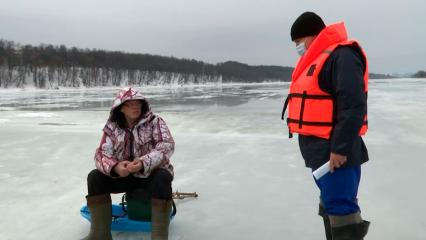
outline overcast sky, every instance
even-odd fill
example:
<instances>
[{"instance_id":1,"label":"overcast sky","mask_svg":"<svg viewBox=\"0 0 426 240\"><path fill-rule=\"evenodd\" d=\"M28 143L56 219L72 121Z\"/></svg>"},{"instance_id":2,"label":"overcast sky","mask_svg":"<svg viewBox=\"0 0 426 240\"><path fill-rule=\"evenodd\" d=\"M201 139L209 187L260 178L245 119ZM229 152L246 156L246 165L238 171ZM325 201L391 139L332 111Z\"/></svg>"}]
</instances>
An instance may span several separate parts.
<instances>
[{"instance_id":1,"label":"overcast sky","mask_svg":"<svg viewBox=\"0 0 426 240\"><path fill-rule=\"evenodd\" d=\"M271 65L294 66L297 56L294 45L290 40L289 31L294 20L304 11L314 11L322 17L327 25L339 21L345 21L350 37L359 40L368 54L371 72L384 73L405 73L426 70L426 0L409 0L401 1L379 0L359 0L353 1L331 0L312 1L304 0L291 1L277 0L109 0L0 0L0 38L26 44L50 43L55 45L64 44L68 47L93 48L140 53L156 54L181 58L191 58L212 63L234 60L254 65Z\"/></svg>"}]
</instances>

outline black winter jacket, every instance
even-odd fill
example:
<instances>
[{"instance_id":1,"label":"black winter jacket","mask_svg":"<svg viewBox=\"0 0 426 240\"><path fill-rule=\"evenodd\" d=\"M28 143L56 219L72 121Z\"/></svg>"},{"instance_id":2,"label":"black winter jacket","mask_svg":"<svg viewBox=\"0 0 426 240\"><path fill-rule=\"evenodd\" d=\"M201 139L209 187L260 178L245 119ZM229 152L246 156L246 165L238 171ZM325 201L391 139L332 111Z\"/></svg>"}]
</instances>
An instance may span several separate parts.
<instances>
[{"instance_id":1,"label":"black winter jacket","mask_svg":"<svg viewBox=\"0 0 426 240\"><path fill-rule=\"evenodd\" d=\"M335 124L331 135L330 140L320 138L312 136L299 135L299 146L306 165L314 170L328 161L330 156L330 152L332 152L347 156L347 161L344 166L357 166L369 160L368 152L363 140L358 134L363 123L367 108L367 97L364 91L364 82L363 78L366 65L365 60L358 47L354 46L343 46L335 49L324 65L319 75L319 85L322 90L331 94L334 99L336 109L334 119Z\"/></svg>"}]
</instances>

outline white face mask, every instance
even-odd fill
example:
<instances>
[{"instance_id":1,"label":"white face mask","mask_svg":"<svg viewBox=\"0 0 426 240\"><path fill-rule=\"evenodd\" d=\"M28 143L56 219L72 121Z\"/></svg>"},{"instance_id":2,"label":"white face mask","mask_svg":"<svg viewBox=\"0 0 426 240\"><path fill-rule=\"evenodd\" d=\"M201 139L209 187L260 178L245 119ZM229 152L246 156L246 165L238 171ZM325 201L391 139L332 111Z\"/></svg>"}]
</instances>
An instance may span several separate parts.
<instances>
[{"instance_id":1,"label":"white face mask","mask_svg":"<svg viewBox=\"0 0 426 240\"><path fill-rule=\"evenodd\" d=\"M301 43L296 46L296 50L299 55L302 56L306 51L306 49L305 42L303 42Z\"/></svg>"}]
</instances>

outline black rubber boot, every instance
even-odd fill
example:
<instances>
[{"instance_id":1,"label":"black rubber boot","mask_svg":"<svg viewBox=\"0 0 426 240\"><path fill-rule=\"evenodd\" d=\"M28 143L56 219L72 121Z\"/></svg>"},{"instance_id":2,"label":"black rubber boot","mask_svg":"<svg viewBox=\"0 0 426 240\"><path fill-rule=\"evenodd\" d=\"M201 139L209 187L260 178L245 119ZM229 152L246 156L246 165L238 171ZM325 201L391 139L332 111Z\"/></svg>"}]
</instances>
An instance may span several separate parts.
<instances>
[{"instance_id":1,"label":"black rubber boot","mask_svg":"<svg viewBox=\"0 0 426 240\"><path fill-rule=\"evenodd\" d=\"M111 207L111 199L110 194L104 194L102 195L91 196L86 197L87 201L87 205L89 209L91 217L91 226L89 235L81 240L112 240L111 231L112 212Z\"/></svg>"},{"instance_id":2,"label":"black rubber boot","mask_svg":"<svg viewBox=\"0 0 426 240\"><path fill-rule=\"evenodd\" d=\"M170 220L170 215L172 203L170 202L173 200L164 200L153 198L152 199L152 228L151 239L154 240L167 240L168 238L168 232Z\"/></svg>"},{"instance_id":3,"label":"black rubber boot","mask_svg":"<svg viewBox=\"0 0 426 240\"><path fill-rule=\"evenodd\" d=\"M319 205L318 215L322 217L323 218L325 234L326 236L326 240L332 240L332 234L331 229L330 220L325 210L325 209L321 203Z\"/></svg>"},{"instance_id":4,"label":"black rubber boot","mask_svg":"<svg viewBox=\"0 0 426 240\"><path fill-rule=\"evenodd\" d=\"M369 228L370 222L363 220L363 222L359 223L342 226L338 227L334 227L332 228L332 232L333 240L363 240L364 238L367 234Z\"/></svg>"}]
</instances>

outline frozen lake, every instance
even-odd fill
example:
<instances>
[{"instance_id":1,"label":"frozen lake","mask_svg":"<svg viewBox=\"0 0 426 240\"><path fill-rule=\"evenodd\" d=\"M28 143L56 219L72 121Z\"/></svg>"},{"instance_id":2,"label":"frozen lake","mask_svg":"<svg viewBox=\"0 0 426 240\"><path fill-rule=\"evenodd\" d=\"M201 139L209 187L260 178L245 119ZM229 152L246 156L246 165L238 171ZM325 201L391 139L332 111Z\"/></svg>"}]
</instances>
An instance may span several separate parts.
<instances>
[{"instance_id":1,"label":"frozen lake","mask_svg":"<svg viewBox=\"0 0 426 240\"><path fill-rule=\"evenodd\" d=\"M155 111L165 119L176 141L176 150L172 159L175 169L174 190L199 193L199 199L177 200L178 213L170 227L170 240L193 240L242 239L246 240L273 239L324 240L322 219L316 216L319 193L300 155L296 138L289 141L287 128L280 117L284 97L287 93L288 84L260 84L170 88L147 87L141 89L149 99ZM80 216L79 209L85 202L87 173L94 168L93 154L101 138L101 132L117 89L99 89L67 90L0 90L0 208L2 215L0 219L0 239L79 239L89 232L89 223ZM372 222L370 233L366 239L417 240L426 239L425 199L426 188L421 186L426 168L424 153L426 144L426 80L412 79L370 80L369 103L369 132L365 139L372 160L364 165L359 197L364 218ZM147 234L139 233L134 234L114 233L114 239L149 239ZM117 202L121 195L113 195Z\"/></svg>"}]
</instances>

